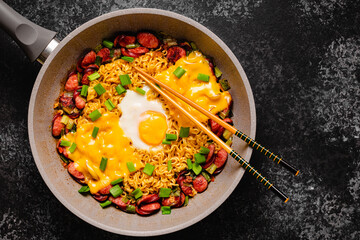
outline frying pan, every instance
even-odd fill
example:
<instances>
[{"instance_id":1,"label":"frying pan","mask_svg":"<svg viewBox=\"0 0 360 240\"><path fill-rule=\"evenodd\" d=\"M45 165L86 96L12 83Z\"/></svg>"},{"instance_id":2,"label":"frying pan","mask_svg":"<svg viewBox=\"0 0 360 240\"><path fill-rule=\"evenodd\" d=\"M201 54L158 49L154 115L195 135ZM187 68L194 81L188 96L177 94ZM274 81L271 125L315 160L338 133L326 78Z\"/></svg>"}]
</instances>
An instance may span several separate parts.
<instances>
[{"instance_id":1,"label":"frying pan","mask_svg":"<svg viewBox=\"0 0 360 240\"><path fill-rule=\"evenodd\" d=\"M187 39L195 42L206 55L214 57L216 63L223 72L223 77L229 80L234 101L234 125L253 138L255 137L256 121L255 107L251 88L245 73L235 56L222 40L205 27L191 19L175 13L163 10L139 8L115 11L101 16L87 22L72 32L60 42L54 38L56 33L45 29L25 19L0 0L0 26L8 32L21 47L32 61L37 60L43 64L35 82L31 96L28 115L28 131L32 153L37 167L46 184L61 203L73 213L85 221L101 229L120 234L134 236L151 236L169 233L185 228L199 221L211 213L223 203L237 186L243 175L244 171L236 161L229 160L222 173L218 175L205 192L197 195L189 201L189 206L177 209L173 209L171 215L156 214L149 217L143 217L122 212L113 207L102 209L97 202L89 196L83 196L77 192L80 186L73 180L62 166L55 147L56 142L51 135L51 121L54 113L53 106L56 99L64 85L68 72L73 69L79 57L91 48L95 48L104 38L112 39L118 32L127 31L135 32L146 29L157 32L163 31L178 39ZM236 151L249 161L252 151L245 143L235 139L233 146Z\"/></svg>"}]
</instances>

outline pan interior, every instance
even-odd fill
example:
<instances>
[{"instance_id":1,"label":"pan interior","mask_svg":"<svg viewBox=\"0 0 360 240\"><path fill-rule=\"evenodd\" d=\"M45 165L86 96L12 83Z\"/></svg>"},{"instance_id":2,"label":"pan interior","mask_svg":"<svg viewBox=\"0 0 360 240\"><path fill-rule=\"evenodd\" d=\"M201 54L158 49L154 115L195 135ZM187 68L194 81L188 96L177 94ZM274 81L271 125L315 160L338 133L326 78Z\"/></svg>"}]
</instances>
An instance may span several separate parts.
<instances>
[{"instance_id":1,"label":"pan interior","mask_svg":"<svg viewBox=\"0 0 360 240\"><path fill-rule=\"evenodd\" d=\"M162 31L167 33L178 39L187 39L195 42L205 55L212 56L223 73L224 78L228 79L232 87L230 91L234 101L234 125L253 138L255 134L255 109L251 90L245 74L236 58L222 41L204 27L194 21L180 15L165 11L153 9L130 9L110 13L97 18L81 26L64 39L46 61L39 74L33 90L29 110L29 136L35 161L44 180L57 198L72 212L86 221L102 229L116 233L135 236L159 235L179 230L197 222L215 210L232 192L240 180L244 172L236 161L229 159L224 170L215 180L204 193L198 195L189 201L189 206L172 210L171 215L164 216L159 213L150 217L142 217L122 212L113 207L102 209L97 202L89 196L84 196L76 192L81 186L73 180L62 166L61 161L55 149L56 140L51 136L51 122L53 115L53 104L63 88L68 72L73 69L79 57L88 50L98 45L102 40L107 38L112 39L118 32L127 31L136 32L141 30ZM251 154L251 149L235 138L233 148L249 161Z\"/></svg>"}]
</instances>

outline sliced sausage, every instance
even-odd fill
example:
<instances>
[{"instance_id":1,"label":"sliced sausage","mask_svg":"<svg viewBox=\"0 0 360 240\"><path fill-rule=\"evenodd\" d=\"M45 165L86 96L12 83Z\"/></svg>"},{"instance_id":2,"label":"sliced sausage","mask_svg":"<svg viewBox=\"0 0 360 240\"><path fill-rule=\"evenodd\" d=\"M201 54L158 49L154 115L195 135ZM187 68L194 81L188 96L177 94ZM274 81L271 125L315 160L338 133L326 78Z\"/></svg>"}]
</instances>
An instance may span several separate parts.
<instances>
[{"instance_id":1,"label":"sliced sausage","mask_svg":"<svg viewBox=\"0 0 360 240\"><path fill-rule=\"evenodd\" d=\"M121 55L121 49L114 49L114 52L113 57L115 58L119 58Z\"/></svg>"},{"instance_id":2,"label":"sliced sausage","mask_svg":"<svg viewBox=\"0 0 360 240\"><path fill-rule=\"evenodd\" d=\"M193 196L197 193L194 190L194 189L191 183L192 182L192 178L189 176L187 176L187 177L181 180L179 184L181 189L184 193L184 194L189 196Z\"/></svg>"},{"instance_id":3,"label":"sliced sausage","mask_svg":"<svg viewBox=\"0 0 360 240\"><path fill-rule=\"evenodd\" d=\"M99 66L95 64L91 64L87 66L84 72L86 72L92 70L98 70L99 68Z\"/></svg>"},{"instance_id":4,"label":"sliced sausage","mask_svg":"<svg viewBox=\"0 0 360 240\"><path fill-rule=\"evenodd\" d=\"M216 157L217 156L213 154L209 161L206 161L204 165L202 165L203 170L204 169L207 169L214 161Z\"/></svg>"},{"instance_id":5,"label":"sliced sausage","mask_svg":"<svg viewBox=\"0 0 360 240\"><path fill-rule=\"evenodd\" d=\"M55 137L59 137L63 128L65 128L65 125L62 123L61 122L62 117L60 113L59 113L55 115L53 119L52 128L52 135Z\"/></svg>"},{"instance_id":6,"label":"sliced sausage","mask_svg":"<svg viewBox=\"0 0 360 240\"><path fill-rule=\"evenodd\" d=\"M85 99L80 96L76 96L75 99L75 105L78 109L82 109L84 108L86 103Z\"/></svg>"},{"instance_id":7,"label":"sliced sausage","mask_svg":"<svg viewBox=\"0 0 360 240\"><path fill-rule=\"evenodd\" d=\"M83 58L80 58L77 63L76 67L77 71L81 73L83 70L82 66L81 65L81 64L83 60Z\"/></svg>"},{"instance_id":8,"label":"sliced sausage","mask_svg":"<svg viewBox=\"0 0 360 240\"><path fill-rule=\"evenodd\" d=\"M65 96L64 94L60 96L59 100L60 104L63 109L65 108L68 110L65 112L68 112L72 110L73 108L74 110L75 105L72 97L68 96Z\"/></svg>"},{"instance_id":9,"label":"sliced sausage","mask_svg":"<svg viewBox=\"0 0 360 240\"><path fill-rule=\"evenodd\" d=\"M140 206L142 204L150 203L158 201L161 198L157 195L159 194L150 194L146 196L144 196L139 200L137 201L137 205Z\"/></svg>"},{"instance_id":10,"label":"sliced sausage","mask_svg":"<svg viewBox=\"0 0 360 240\"><path fill-rule=\"evenodd\" d=\"M181 58L186 56L186 52L183 48L176 46L172 47L170 47L167 52L167 57L170 62L174 63Z\"/></svg>"},{"instance_id":11,"label":"sliced sausage","mask_svg":"<svg viewBox=\"0 0 360 240\"><path fill-rule=\"evenodd\" d=\"M139 43L143 46L147 48L156 48L158 47L160 42L158 38L153 34L148 32L141 32L137 34L137 39Z\"/></svg>"},{"instance_id":12,"label":"sliced sausage","mask_svg":"<svg viewBox=\"0 0 360 240\"><path fill-rule=\"evenodd\" d=\"M70 175L75 178L75 179L80 181L85 179L84 175L79 171L77 170L74 162L70 162L67 169Z\"/></svg>"},{"instance_id":13,"label":"sliced sausage","mask_svg":"<svg viewBox=\"0 0 360 240\"><path fill-rule=\"evenodd\" d=\"M111 60L110 55L110 50L107 48L103 48L97 53L97 57L98 56L102 58L102 63L106 62L110 60Z\"/></svg>"},{"instance_id":14,"label":"sliced sausage","mask_svg":"<svg viewBox=\"0 0 360 240\"><path fill-rule=\"evenodd\" d=\"M138 54L127 51L130 49L122 48L121 47L121 51L122 55L130 57L136 58L141 56L141 54Z\"/></svg>"},{"instance_id":15,"label":"sliced sausage","mask_svg":"<svg viewBox=\"0 0 360 240\"><path fill-rule=\"evenodd\" d=\"M134 44L136 40L135 36L130 36L122 34L118 36L117 36L114 41L114 46L116 47L120 46L121 47L125 47L127 46L125 45Z\"/></svg>"},{"instance_id":16,"label":"sliced sausage","mask_svg":"<svg viewBox=\"0 0 360 240\"><path fill-rule=\"evenodd\" d=\"M93 51L90 51L90 52L86 54L81 63L81 67L85 69L88 65L95 63L96 57L96 55L95 51L91 50Z\"/></svg>"},{"instance_id":17,"label":"sliced sausage","mask_svg":"<svg viewBox=\"0 0 360 240\"><path fill-rule=\"evenodd\" d=\"M192 49L191 45L187 42L183 42L178 45L183 48L187 51L191 51Z\"/></svg>"},{"instance_id":18,"label":"sliced sausage","mask_svg":"<svg viewBox=\"0 0 360 240\"><path fill-rule=\"evenodd\" d=\"M140 54L141 55L146 53L149 52L149 49L144 47L135 47L137 48L129 49L128 48L128 52L136 54Z\"/></svg>"},{"instance_id":19,"label":"sliced sausage","mask_svg":"<svg viewBox=\"0 0 360 240\"><path fill-rule=\"evenodd\" d=\"M161 206L160 203L156 202L147 204L141 206L140 208L142 211L151 212L159 210Z\"/></svg>"},{"instance_id":20,"label":"sliced sausage","mask_svg":"<svg viewBox=\"0 0 360 240\"><path fill-rule=\"evenodd\" d=\"M93 194L92 197L96 200L100 202L103 202L107 200L108 198L108 196L106 195L104 195L97 193Z\"/></svg>"},{"instance_id":21,"label":"sliced sausage","mask_svg":"<svg viewBox=\"0 0 360 240\"><path fill-rule=\"evenodd\" d=\"M99 189L99 193L103 195L107 195L110 194L110 190L112 187L113 186L109 184L109 185L105 187L100 190Z\"/></svg>"},{"instance_id":22,"label":"sliced sausage","mask_svg":"<svg viewBox=\"0 0 360 240\"><path fill-rule=\"evenodd\" d=\"M77 74L72 74L67 80L66 84L65 85L65 90L68 91L72 91L76 90L79 85L78 82L78 78Z\"/></svg>"},{"instance_id":23,"label":"sliced sausage","mask_svg":"<svg viewBox=\"0 0 360 240\"><path fill-rule=\"evenodd\" d=\"M60 142L62 141L58 141L57 146L58 153L66 157L67 158L68 158L68 154L65 147L60 146Z\"/></svg>"},{"instance_id":24,"label":"sliced sausage","mask_svg":"<svg viewBox=\"0 0 360 240\"><path fill-rule=\"evenodd\" d=\"M115 198L111 196L110 195L109 200L118 206L122 211L126 211L127 204L128 206L130 202L130 201L129 199L127 203L124 203L122 200L123 197L119 196L120 197Z\"/></svg>"},{"instance_id":25,"label":"sliced sausage","mask_svg":"<svg viewBox=\"0 0 360 240\"><path fill-rule=\"evenodd\" d=\"M228 157L228 153L223 149L220 149L218 152L214 161L215 166L216 164L217 169L219 169L223 167L226 162Z\"/></svg>"},{"instance_id":26,"label":"sliced sausage","mask_svg":"<svg viewBox=\"0 0 360 240\"><path fill-rule=\"evenodd\" d=\"M84 72L84 74L82 78L81 83L84 85L88 85L89 83L88 76L89 76L95 72L96 71L90 68L89 68L85 70L89 70L86 72Z\"/></svg>"},{"instance_id":27,"label":"sliced sausage","mask_svg":"<svg viewBox=\"0 0 360 240\"><path fill-rule=\"evenodd\" d=\"M185 196L184 193L182 193L181 192L180 197L176 197L180 199L179 200L178 203L173 206L173 207L177 207L175 208L180 207L184 204L185 200Z\"/></svg>"},{"instance_id":28,"label":"sliced sausage","mask_svg":"<svg viewBox=\"0 0 360 240\"><path fill-rule=\"evenodd\" d=\"M162 205L165 206L174 206L178 204L180 200L180 197L178 196L174 197L176 196L169 196L171 197L163 198L162 201ZM182 192L181 194L183 194Z\"/></svg>"},{"instance_id":29,"label":"sliced sausage","mask_svg":"<svg viewBox=\"0 0 360 240\"><path fill-rule=\"evenodd\" d=\"M212 157L215 149L215 145L214 144L210 144L208 147L208 148L210 151L207 155L206 162L210 161L210 160Z\"/></svg>"},{"instance_id":30,"label":"sliced sausage","mask_svg":"<svg viewBox=\"0 0 360 240\"><path fill-rule=\"evenodd\" d=\"M208 185L208 183L204 176L200 175L198 175L193 181L193 185L194 189L198 192L201 192L205 191Z\"/></svg>"}]
</instances>

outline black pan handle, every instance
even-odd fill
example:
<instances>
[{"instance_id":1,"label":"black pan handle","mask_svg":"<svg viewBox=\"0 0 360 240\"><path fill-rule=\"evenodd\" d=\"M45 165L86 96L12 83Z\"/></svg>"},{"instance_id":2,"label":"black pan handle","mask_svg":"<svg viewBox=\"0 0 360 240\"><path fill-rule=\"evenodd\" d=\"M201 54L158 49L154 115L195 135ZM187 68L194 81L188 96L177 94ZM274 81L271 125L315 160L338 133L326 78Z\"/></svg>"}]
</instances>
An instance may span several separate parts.
<instances>
[{"instance_id":1,"label":"black pan handle","mask_svg":"<svg viewBox=\"0 0 360 240\"><path fill-rule=\"evenodd\" d=\"M0 27L6 31L18 44L24 51L31 61L38 59L43 52L53 40L56 34L56 32L51 31L39 26L23 17L15 11L4 2L0 0ZM53 42L52 45L58 45Z\"/></svg>"}]
</instances>

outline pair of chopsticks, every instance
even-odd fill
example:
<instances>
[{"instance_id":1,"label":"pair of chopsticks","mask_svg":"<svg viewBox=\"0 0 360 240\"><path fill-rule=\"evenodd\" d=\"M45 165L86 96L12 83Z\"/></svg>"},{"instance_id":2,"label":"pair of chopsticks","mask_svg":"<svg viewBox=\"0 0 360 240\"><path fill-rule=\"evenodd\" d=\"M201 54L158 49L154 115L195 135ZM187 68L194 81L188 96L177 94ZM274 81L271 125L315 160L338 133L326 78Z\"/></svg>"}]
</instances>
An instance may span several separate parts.
<instances>
[{"instance_id":1,"label":"pair of chopsticks","mask_svg":"<svg viewBox=\"0 0 360 240\"><path fill-rule=\"evenodd\" d=\"M220 125L238 137L257 150L258 150L271 159L284 167L289 170L296 175L300 172L291 165L287 163L268 149L267 149L243 133L227 123L223 121L218 117L213 114L182 95L165 84L156 79L137 67L133 67L140 73L139 75L142 79L166 99L172 103L176 107L193 122L203 131L215 142L221 146L227 153L240 163L242 167L254 176L269 189L273 191L280 199L286 203L289 199L283 192L278 189L267 179L263 176L255 169L244 159L229 146L226 144L218 137L184 109L167 94L158 87L152 82L154 82L158 85L185 102L219 124ZM152 81L148 80L151 79Z\"/></svg>"}]
</instances>

